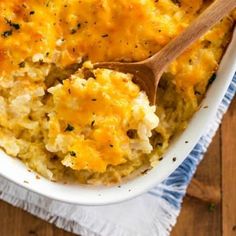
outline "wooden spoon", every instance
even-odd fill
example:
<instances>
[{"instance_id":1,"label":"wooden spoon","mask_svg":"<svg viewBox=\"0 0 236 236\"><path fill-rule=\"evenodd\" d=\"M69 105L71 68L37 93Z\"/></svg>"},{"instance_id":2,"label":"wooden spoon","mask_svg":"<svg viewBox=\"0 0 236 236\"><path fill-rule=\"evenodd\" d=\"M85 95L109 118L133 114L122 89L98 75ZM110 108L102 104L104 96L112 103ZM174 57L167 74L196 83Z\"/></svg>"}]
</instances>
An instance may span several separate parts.
<instances>
[{"instance_id":1,"label":"wooden spoon","mask_svg":"<svg viewBox=\"0 0 236 236\"><path fill-rule=\"evenodd\" d=\"M115 70L133 74L134 76L134 82L139 85L142 90L145 91L151 103L154 105L156 104L156 93L158 84L162 75L169 64L179 56L182 52L203 35L226 15L232 10L236 7L236 0L215 0L188 28L164 47L164 48L151 57L145 60L138 62L131 63L115 62L107 62L97 63L93 66L96 68L107 68Z\"/></svg>"}]
</instances>

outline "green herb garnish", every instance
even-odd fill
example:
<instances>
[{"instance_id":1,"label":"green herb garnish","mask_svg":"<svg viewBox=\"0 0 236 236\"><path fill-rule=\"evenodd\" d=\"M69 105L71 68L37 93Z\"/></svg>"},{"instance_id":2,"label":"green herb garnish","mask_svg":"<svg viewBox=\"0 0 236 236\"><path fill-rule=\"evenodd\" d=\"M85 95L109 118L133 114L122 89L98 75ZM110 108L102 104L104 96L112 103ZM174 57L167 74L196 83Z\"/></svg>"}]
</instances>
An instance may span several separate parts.
<instances>
[{"instance_id":1,"label":"green herb garnish","mask_svg":"<svg viewBox=\"0 0 236 236\"><path fill-rule=\"evenodd\" d=\"M12 35L12 30L7 30L9 31L5 31L2 33L2 37L5 37L6 38Z\"/></svg>"},{"instance_id":2,"label":"green herb garnish","mask_svg":"<svg viewBox=\"0 0 236 236\"><path fill-rule=\"evenodd\" d=\"M22 68L26 67L25 66L25 62L23 61L19 63L19 67Z\"/></svg>"},{"instance_id":3,"label":"green herb garnish","mask_svg":"<svg viewBox=\"0 0 236 236\"><path fill-rule=\"evenodd\" d=\"M210 203L208 206L208 208L209 212L213 212L215 210L216 206L214 203Z\"/></svg>"},{"instance_id":4,"label":"green herb garnish","mask_svg":"<svg viewBox=\"0 0 236 236\"><path fill-rule=\"evenodd\" d=\"M73 151L71 151L69 152L72 157L76 157L76 153Z\"/></svg>"},{"instance_id":5,"label":"green herb garnish","mask_svg":"<svg viewBox=\"0 0 236 236\"><path fill-rule=\"evenodd\" d=\"M91 128L93 128L95 123L95 121L94 119L91 123Z\"/></svg>"},{"instance_id":6,"label":"green herb garnish","mask_svg":"<svg viewBox=\"0 0 236 236\"><path fill-rule=\"evenodd\" d=\"M65 131L69 131L70 132L74 130L74 127L72 125L68 124L65 130Z\"/></svg>"}]
</instances>

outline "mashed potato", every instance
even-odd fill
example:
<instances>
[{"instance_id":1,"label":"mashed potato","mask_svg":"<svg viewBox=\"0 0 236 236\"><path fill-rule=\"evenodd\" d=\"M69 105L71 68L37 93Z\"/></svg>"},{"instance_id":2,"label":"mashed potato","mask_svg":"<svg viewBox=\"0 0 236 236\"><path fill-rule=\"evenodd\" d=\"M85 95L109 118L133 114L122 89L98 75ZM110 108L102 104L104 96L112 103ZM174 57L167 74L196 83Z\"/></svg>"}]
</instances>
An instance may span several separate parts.
<instances>
[{"instance_id":1,"label":"mashed potato","mask_svg":"<svg viewBox=\"0 0 236 236\"><path fill-rule=\"evenodd\" d=\"M198 107L209 85L215 77L215 72L225 49L231 37L234 24L233 15L225 18L172 63L162 78L158 90L156 108L149 105L146 95L133 83L130 75L103 69L94 70L87 62L82 68L83 61L89 60L93 63L99 61L138 61L151 56L187 27L212 1L195 0L191 1L151 0L105 0L50 0L21 0L1 1L0 4L0 142L0 146L6 153L21 160L30 168L49 179L55 181L74 181L82 183L109 183L121 181L122 177L128 176L143 167L149 168L158 162L169 145L174 135L183 130Z\"/></svg>"}]
</instances>

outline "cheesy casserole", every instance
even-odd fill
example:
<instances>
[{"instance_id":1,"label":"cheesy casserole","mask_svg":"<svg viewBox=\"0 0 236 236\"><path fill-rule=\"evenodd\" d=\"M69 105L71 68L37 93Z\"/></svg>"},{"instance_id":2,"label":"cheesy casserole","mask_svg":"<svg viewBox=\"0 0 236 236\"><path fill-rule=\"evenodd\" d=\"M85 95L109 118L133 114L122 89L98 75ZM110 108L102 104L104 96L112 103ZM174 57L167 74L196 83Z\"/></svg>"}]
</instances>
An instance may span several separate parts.
<instances>
[{"instance_id":1,"label":"cheesy casserole","mask_svg":"<svg viewBox=\"0 0 236 236\"><path fill-rule=\"evenodd\" d=\"M159 50L188 26L212 1L205 0L128 0L11 0L0 2L0 143L0 147L8 154L21 160L31 169L52 181L72 181L89 184L108 184L119 181L143 167L150 168L157 164L175 135L185 129L189 120L196 111L209 85L213 82L218 65L231 37L234 25L235 13L220 22L172 63L161 80L158 90L156 108L150 105L146 96L132 81L132 75L104 69L93 69L92 63L100 61L138 61L149 57Z\"/></svg>"}]
</instances>

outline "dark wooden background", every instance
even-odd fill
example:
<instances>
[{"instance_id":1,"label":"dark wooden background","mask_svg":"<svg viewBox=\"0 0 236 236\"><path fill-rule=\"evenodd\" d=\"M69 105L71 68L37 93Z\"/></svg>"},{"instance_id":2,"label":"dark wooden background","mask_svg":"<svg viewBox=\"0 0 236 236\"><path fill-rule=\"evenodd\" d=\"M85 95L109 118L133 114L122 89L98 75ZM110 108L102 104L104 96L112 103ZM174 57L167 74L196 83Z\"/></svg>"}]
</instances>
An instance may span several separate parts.
<instances>
[{"instance_id":1,"label":"dark wooden background","mask_svg":"<svg viewBox=\"0 0 236 236\"><path fill-rule=\"evenodd\" d=\"M204 159L200 165L196 174L195 178L205 184L211 186L220 191L221 198L219 203L214 205L192 197L186 196L184 200L182 211L178 219L177 224L173 230L171 236L193 236L197 235L202 236L230 236L236 235L236 99L234 99L229 111L225 116L223 122L212 143ZM29 235L42 236L72 236L72 234L59 229L21 210L11 206L3 202L0 202L0 236L25 236Z\"/></svg>"}]
</instances>

